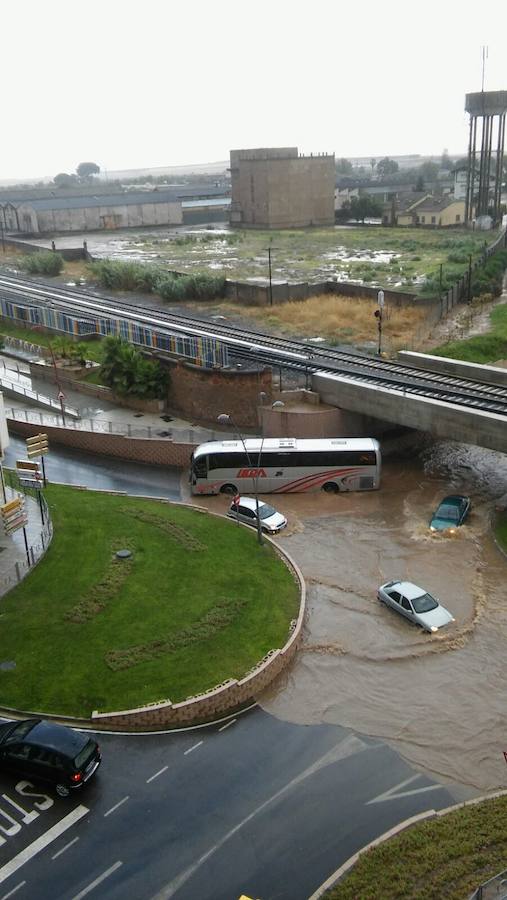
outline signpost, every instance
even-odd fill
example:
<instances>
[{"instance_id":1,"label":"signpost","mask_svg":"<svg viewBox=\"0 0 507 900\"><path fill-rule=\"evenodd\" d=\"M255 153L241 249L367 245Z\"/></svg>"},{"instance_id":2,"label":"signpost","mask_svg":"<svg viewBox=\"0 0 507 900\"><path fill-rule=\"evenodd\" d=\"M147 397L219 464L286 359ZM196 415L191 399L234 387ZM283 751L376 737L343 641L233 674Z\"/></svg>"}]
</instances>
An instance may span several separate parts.
<instances>
[{"instance_id":1,"label":"signpost","mask_svg":"<svg viewBox=\"0 0 507 900\"><path fill-rule=\"evenodd\" d=\"M28 524L28 517L25 508L25 502L24 497L19 496L0 507L0 513L4 527L5 534L9 535L22 528L23 532L28 566L31 566L26 530L25 526Z\"/></svg>"},{"instance_id":2,"label":"signpost","mask_svg":"<svg viewBox=\"0 0 507 900\"><path fill-rule=\"evenodd\" d=\"M44 523L44 512L41 491L44 485L43 478L40 470L39 463L26 460L16 460L16 468L20 483L22 487L34 489L38 491L39 505L42 525Z\"/></svg>"},{"instance_id":3,"label":"signpost","mask_svg":"<svg viewBox=\"0 0 507 900\"><path fill-rule=\"evenodd\" d=\"M26 439L27 455L29 459L36 457L41 457L42 467L43 486L46 487L47 482L44 463L44 455L48 453L49 451L47 434L39 434Z\"/></svg>"}]
</instances>

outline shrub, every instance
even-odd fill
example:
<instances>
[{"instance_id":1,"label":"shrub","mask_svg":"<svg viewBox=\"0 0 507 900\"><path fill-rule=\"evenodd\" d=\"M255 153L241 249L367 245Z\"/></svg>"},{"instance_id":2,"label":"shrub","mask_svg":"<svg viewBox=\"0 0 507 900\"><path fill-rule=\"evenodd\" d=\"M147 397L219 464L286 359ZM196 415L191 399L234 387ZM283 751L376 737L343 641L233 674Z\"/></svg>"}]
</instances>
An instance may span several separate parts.
<instances>
[{"instance_id":1,"label":"shrub","mask_svg":"<svg viewBox=\"0 0 507 900\"><path fill-rule=\"evenodd\" d=\"M21 258L20 263L21 268L32 274L42 274L51 276L55 276L61 273L64 265L64 259L60 254L50 251L44 251L28 255Z\"/></svg>"},{"instance_id":2,"label":"shrub","mask_svg":"<svg viewBox=\"0 0 507 900\"><path fill-rule=\"evenodd\" d=\"M141 263L133 262L126 262L106 259L93 263L92 272L103 287L114 290L137 291L151 294L157 275L157 270Z\"/></svg>"}]
</instances>

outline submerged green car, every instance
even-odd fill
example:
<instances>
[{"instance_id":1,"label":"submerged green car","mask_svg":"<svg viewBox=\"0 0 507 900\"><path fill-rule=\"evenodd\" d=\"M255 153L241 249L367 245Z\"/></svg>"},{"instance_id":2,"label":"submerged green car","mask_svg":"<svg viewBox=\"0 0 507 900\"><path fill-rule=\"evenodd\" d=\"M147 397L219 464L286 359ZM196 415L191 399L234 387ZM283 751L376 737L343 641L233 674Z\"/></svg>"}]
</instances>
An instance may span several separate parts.
<instances>
[{"instance_id":1,"label":"submerged green car","mask_svg":"<svg viewBox=\"0 0 507 900\"><path fill-rule=\"evenodd\" d=\"M457 527L461 526L466 518L471 508L471 501L469 497L460 495L451 495L446 497L442 500L430 521L430 529L433 531L448 531L453 534Z\"/></svg>"}]
</instances>

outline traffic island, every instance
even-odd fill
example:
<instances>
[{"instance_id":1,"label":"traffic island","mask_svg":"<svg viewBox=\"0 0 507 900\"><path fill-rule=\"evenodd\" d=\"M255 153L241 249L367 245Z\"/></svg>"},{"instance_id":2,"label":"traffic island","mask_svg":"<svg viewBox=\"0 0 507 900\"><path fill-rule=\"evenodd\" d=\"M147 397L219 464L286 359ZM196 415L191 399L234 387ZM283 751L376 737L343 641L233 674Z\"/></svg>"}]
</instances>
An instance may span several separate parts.
<instances>
[{"instance_id":1,"label":"traffic island","mask_svg":"<svg viewBox=\"0 0 507 900\"><path fill-rule=\"evenodd\" d=\"M16 660L16 669L0 672L4 709L81 719L97 727L139 729L176 726L211 720L250 702L292 661L300 639L304 610L304 583L296 566L269 540L260 547L252 530L205 511L163 501L50 485L46 494L54 525L53 544L35 571L3 599L3 628L0 634L0 659Z\"/></svg>"}]
</instances>

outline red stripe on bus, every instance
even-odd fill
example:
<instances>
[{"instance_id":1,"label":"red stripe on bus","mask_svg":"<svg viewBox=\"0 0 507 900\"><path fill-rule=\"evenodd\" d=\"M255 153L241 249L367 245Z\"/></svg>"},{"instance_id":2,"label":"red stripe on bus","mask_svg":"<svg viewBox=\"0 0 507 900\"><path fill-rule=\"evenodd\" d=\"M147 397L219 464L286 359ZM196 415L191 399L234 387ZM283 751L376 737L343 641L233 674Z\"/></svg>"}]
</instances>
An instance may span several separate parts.
<instances>
[{"instance_id":1,"label":"red stripe on bus","mask_svg":"<svg viewBox=\"0 0 507 900\"><path fill-rule=\"evenodd\" d=\"M289 492L299 488L305 490L317 483L323 483L331 478L340 477L351 474L355 474L361 471L360 469L352 469L330 470L326 472L315 473L311 475L303 476L278 488L275 489L269 493Z\"/></svg>"}]
</instances>

